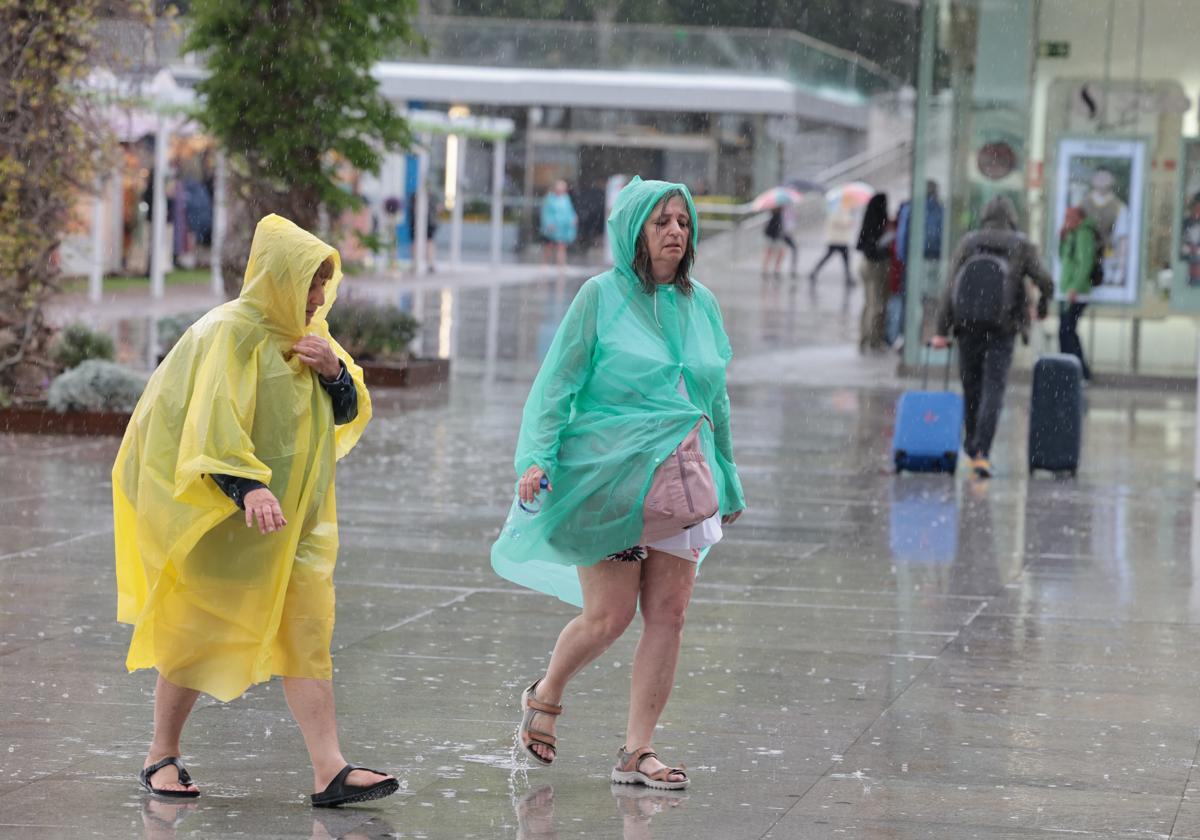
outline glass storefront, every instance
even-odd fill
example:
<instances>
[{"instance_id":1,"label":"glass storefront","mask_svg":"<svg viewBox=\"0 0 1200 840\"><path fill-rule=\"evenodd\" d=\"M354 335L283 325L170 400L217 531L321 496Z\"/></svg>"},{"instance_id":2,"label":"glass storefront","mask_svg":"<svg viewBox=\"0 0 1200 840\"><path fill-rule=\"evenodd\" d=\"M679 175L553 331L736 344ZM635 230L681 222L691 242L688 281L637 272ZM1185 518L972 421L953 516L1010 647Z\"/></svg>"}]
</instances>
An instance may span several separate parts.
<instances>
[{"instance_id":1,"label":"glass storefront","mask_svg":"<svg viewBox=\"0 0 1200 840\"><path fill-rule=\"evenodd\" d=\"M1022 226L1038 246L1057 280L1059 233L1067 208L1082 207L1101 229L1103 278L1094 288L1079 331L1092 365L1100 375L1194 376L1196 369L1196 326L1191 313L1200 310L1200 147L1197 143L1200 58L1192 35L1200 21L1200 1L1168 0L925 0L920 54L911 243L924 241L924 184L937 183L944 205L941 260L918 266L922 249L913 244L909 278L924 278L921 294L908 296L906 362L916 364L922 330L928 335L932 303L949 277L948 256L963 233L977 226L982 206L995 195L1007 195L1016 203ZM1051 307L1051 317L1033 328L1029 344L1019 349L1017 365L1028 367L1040 352L1057 352L1057 307Z\"/></svg>"}]
</instances>

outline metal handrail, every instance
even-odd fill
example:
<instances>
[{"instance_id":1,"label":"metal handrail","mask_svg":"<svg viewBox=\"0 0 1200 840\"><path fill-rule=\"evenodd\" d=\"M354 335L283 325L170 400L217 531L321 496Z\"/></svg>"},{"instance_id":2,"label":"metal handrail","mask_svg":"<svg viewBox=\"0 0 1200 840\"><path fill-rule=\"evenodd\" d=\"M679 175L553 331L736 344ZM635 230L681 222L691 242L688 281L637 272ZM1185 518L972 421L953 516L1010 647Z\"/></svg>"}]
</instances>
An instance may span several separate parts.
<instances>
[{"instance_id":1,"label":"metal handrail","mask_svg":"<svg viewBox=\"0 0 1200 840\"><path fill-rule=\"evenodd\" d=\"M912 141L908 138L903 138L880 150L869 151L857 154L838 163L817 174L813 179L821 183L829 183L841 180L857 180L848 176L852 173L872 170L866 164L879 164L883 162L891 162L894 158L911 153Z\"/></svg>"},{"instance_id":2,"label":"metal handrail","mask_svg":"<svg viewBox=\"0 0 1200 840\"><path fill-rule=\"evenodd\" d=\"M833 188L843 183L858 179L862 174L878 169L911 151L912 141L906 137L884 148L854 155L816 174L813 180ZM739 204L724 204L713 202L696 202L696 209L699 216L712 215L732 217L727 219L710 219L704 222L704 229L711 230L727 231L731 233L730 247L735 259L740 249L741 234L745 229L758 226L765 219L766 211L754 211L751 202ZM822 203L824 198L823 194L809 194L795 209L802 213Z\"/></svg>"},{"instance_id":3,"label":"metal handrail","mask_svg":"<svg viewBox=\"0 0 1200 840\"><path fill-rule=\"evenodd\" d=\"M911 151L912 141L906 137L884 148L854 155L817 173L812 179L832 189L842 183L857 180L861 173L870 171ZM696 202L697 213L704 215L754 216L766 211L753 212L751 201L740 204L726 204L714 202Z\"/></svg>"}]
</instances>

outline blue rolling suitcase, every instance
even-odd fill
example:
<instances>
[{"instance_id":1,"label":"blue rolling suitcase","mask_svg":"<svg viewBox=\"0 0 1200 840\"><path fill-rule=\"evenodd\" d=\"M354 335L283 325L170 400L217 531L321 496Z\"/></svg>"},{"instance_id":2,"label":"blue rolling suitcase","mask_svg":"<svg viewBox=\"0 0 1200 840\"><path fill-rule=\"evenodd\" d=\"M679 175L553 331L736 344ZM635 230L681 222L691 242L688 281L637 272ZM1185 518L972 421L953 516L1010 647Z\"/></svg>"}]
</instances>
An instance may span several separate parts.
<instances>
[{"instance_id":1,"label":"blue rolling suitcase","mask_svg":"<svg viewBox=\"0 0 1200 840\"><path fill-rule=\"evenodd\" d=\"M1059 473L1076 474L1079 466L1082 443L1083 409L1082 392L1082 368L1076 356L1065 354L1050 354L1037 359L1033 372L1028 451L1029 468L1032 475L1038 469Z\"/></svg>"},{"instance_id":2,"label":"blue rolling suitcase","mask_svg":"<svg viewBox=\"0 0 1200 840\"><path fill-rule=\"evenodd\" d=\"M893 458L896 472L955 472L961 443L963 416L962 396L949 390L950 361L948 356L945 375L945 391L928 391L929 356L927 352L924 368L923 390L903 392L897 403L893 445Z\"/></svg>"}]
</instances>

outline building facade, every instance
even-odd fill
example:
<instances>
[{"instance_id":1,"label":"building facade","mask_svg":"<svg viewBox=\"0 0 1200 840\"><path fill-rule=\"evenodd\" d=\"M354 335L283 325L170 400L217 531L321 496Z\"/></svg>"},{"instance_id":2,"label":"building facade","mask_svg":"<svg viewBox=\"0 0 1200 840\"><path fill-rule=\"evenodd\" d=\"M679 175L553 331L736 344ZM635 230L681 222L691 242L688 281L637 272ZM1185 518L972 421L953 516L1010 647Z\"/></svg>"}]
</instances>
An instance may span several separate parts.
<instances>
[{"instance_id":1,"label":"building facade","mask_svg":"<svg viewBox=\"0 0 1200 840\"><path fill-rule=\"evenodd\" d=\"M927 178L941 184L946 206L943 254L978 221L981 208L992 196L1007 195L1016 203L1023 227L1038 245L1058 280L1060 231L1067 208L1083 208L1101 227L1103 278L1094 288L1079 332L1097 374L1180 377L1196 375L1197 344L1194 314L1200 306L1200 54L1194 50L1192 33L1200 20L1200 3L1179 0L928 0L923 5L916 115L913 189L919 197ZM1051 318L1033 332L1029 346L1019 351L1018 363L1028 366L1038 353L1058 350L1054 306ZM923 331L921 302L908 296L907 337L918 339ZM929 299L949 280L945 259L922 292ZM916 212L911 235L924 236L924 213ZM907 361L915 365L920 341L908 341Z\"/></svg>"}]
</instances>

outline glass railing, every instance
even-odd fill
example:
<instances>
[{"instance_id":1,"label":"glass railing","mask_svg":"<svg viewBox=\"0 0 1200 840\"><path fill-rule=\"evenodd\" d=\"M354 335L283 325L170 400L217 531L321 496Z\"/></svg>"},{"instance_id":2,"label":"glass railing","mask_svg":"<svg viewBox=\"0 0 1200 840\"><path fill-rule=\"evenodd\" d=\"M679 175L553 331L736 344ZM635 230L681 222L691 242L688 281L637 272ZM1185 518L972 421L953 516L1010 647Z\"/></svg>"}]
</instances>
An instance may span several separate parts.
<instances>
[{"instance_id":1,"label":"glass railing","mask_svg":"<svg viewBox=\"0 0 1200 840\"><path fill-rule=\"evenodd\" d=\"M784 78L814 94L836 101L861 102L872 95L901 88L904 82L868 60L796 32L753 29L620 24L604 26L592 23L430 16L416 22L424 43L398 46L393 56L398 60L495 67L740 74ZM153 30L111 18L98 23L98 42L111 58L134 70L198 61L180 52L188 21L184 18L177 21L159 21Z\"/></svg>"},{"instance_id":2,"label":"glass railing","mask_svg":"<svg viewBox=\"0 0 1200 840\"><path fill-rule=\"evenodd\" d=\"M769 75L786 79L822 97L858 103L873 94L901 88L903 81L856 54L840 50L796 32L725 28L556 22L462 17L426 17L417 23L425 45L409 45L397 50L396 59L477 66Z\"/></svg>"}]
</instances>

